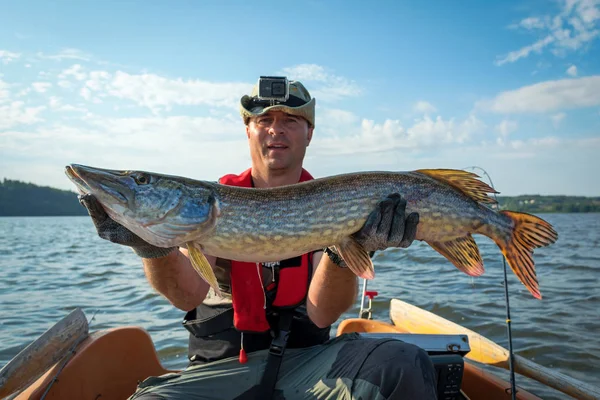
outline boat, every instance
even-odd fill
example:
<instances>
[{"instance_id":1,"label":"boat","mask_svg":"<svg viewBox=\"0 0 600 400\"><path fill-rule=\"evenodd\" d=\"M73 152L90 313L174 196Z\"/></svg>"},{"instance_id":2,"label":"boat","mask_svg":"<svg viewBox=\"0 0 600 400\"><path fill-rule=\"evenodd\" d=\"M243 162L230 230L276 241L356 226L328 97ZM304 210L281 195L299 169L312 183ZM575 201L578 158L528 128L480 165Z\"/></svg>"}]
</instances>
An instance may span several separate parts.
<instances>
[{"instance_id":1,"label":"boat","mask_svg":"<svg viewBox=\"0 0 600 400\"><path fill-rule=\"evenodd\" d=\"M176 371L162 367L150 334L138 326L125 326L88 333L87 319L80 309L76 309L24 349L0 371L0 398L8 398L12 400L65 399L125 399L135 391L138 383L150 376L156 376ZM362 335L395 338L419 344L429 352L434 361L438 378L439 399L512 399L511 384L476 363L491 365L501 368L507 368L508 351L476 333L399 299L390 301L390 322L373 320L370 312L364 312L362 307L358 318L345 318L337 328L335 335L356 332ZM579 399L600 399L600 390L554 371L550 371L530 361L515 357L516 371ZM517 386L515 398L525 400L541 399L534 394ZM448 366L460 366L458 375L444 373ZM458 389L453 392L443 392L453 384Z\"/></svg>"}]
</instances>

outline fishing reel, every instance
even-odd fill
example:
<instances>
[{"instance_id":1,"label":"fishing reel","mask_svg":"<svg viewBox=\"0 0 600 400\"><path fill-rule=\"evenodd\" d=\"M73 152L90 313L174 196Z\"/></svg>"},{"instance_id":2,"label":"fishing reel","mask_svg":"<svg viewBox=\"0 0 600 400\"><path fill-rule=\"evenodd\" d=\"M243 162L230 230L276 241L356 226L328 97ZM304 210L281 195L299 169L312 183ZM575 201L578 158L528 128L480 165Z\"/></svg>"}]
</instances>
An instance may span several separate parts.
<instances>
[{"instance_id":1,"label":"fishing reel","mask_svg":"<svg viewBox=\"0 0 600 400\"><path fill-rule=\"evenodd\" d=\"M361 308L359 314L359 318L372 320L372 301L374 297L378 295L378 291L370 291L364 290L363 292L363 296L361 304ZM364 298L368 296L368 307L364 309Z\"/></svg>"}]
</instances>

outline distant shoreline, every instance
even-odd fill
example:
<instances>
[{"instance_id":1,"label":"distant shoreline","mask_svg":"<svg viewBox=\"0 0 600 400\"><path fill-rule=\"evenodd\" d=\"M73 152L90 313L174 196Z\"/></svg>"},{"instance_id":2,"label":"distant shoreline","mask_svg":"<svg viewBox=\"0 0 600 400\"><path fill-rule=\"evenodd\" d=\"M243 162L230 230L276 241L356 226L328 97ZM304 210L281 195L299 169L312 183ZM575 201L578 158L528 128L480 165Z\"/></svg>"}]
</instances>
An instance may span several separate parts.
<instances>
[{"instance_id":1,"label":"distant shoreline","mask_svg":"<svg viewBox=\"0 0 600 400\"><path fill-rule=\"evenodd\" d=\"M0 217L45 217L68 216L88 216L87 210L79 203L76 192L40 186L34 184L13 180L4 179L0 184ZM500 206L500 210L507 210L534 213L600 213L600 197L571 196L561 195L522 195L518 196L497 196Z\"/></svg>"}]
</instances>

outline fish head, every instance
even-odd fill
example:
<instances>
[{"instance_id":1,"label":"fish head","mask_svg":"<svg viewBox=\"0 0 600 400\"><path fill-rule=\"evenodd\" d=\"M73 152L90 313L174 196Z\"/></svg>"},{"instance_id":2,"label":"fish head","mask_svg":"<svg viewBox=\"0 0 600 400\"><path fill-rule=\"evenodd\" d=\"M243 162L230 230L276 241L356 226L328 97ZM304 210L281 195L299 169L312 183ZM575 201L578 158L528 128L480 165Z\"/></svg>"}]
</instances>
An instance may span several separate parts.
<instances>
[{"instance_id":1,"label":"fish head","mask_svg":"<svg viewBox=\"0 0 600 400\"><path fill-rule=\"evenodd\" d=\"M106 212L111 218L136 234L149 243L161 247L183 246L187 241L197 241L214 227L219 213L218 203L210 183L180 177L141 171L103 169L75 164L71 164L65 168L65 173L82 194L89 193L95 196Z\"/></svg>"}]
</instances>

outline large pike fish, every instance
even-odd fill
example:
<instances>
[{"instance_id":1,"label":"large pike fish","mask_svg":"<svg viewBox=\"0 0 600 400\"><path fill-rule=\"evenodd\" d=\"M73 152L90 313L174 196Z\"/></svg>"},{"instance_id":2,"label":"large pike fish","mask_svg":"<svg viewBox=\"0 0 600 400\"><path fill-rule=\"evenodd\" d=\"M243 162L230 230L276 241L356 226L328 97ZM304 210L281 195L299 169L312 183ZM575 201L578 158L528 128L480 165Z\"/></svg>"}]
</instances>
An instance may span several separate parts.
<instances>
[{"instance_id":1,"label":"large pike fish","mask_svg":"<svg viewBox=\"0 0 600 400\"><path fill-rule=\"evenodd\" d=\"M500 248L512 270L534 297L541 298L533 257L533 249L555 243L558 235L549 223L533 215L510 211L495 211L488 206L496 201L487 193L498 193L472 173L460 170L431 169L408 172L372 172L343 174L280 187L264 189L227 186L216 183L141 171L123 171L102 169L73 164L66 167L66 173L81 193L91 193L98 199L110 217L155 246L164 247L180 246L188 248L192 264L201 276L216 292L220 294L215 276L204 254L234 260L252 262L270 262L290 258L314 250L334 245L349 267L357 276L369 279L374 278L374 268L368 253L350 236L360 229L379 201L391 193L400 193L407 201L407 212L417 211L420 217L415 239L426 242L463 272L471 276L480 276L484 271L482 259L472 234L482 234L492 239Z\"/></svg>"}]
</instances>

